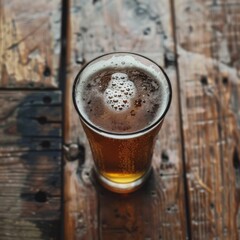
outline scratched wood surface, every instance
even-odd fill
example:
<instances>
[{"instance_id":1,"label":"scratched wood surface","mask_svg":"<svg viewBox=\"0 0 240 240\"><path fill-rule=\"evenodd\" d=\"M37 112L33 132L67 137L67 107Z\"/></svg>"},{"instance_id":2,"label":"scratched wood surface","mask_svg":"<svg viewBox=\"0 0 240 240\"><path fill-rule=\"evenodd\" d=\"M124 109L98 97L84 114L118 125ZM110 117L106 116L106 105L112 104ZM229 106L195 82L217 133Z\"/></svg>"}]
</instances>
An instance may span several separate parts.
<instances>
[{"instance_id":1,"label":"scratched wood surface","mask_svg":"<svg viewBox=\"0 0 240 240\"><path fill-rule=\"evenodd\" d=\"M0 3L0 82L0 88L15 88L19 87L24 88L41 88L45 87L56 88L58 85L58 76L60 53L60 48L61 16L61 0L40 0L36 1L22 0L21 1L15 0L1 0Z\"/></svg>"},{"instance_id":2,"label":"scratched wood surface","mask_svg":"<svg viewBox=\"0 0 240 240\"><path fill-rule=\"evenodd\" d=\"M39 92L29 91L1 91L0 96L0 180L0 239L4 240L17 239L21 240L32 239L40 240L44 239L59 239L60 217L61 179L61 110L61 93L56 91Z\"/></svg>"},{"instance_id":3,"label":"scratched wood surface","mask_svg":"<svg viewBox=\"0 0 240 240\"><path fill-rule=\"evenodd\" d=\"M177 37L177 50L179 57L179 65L184 126L185 150L187 165L187 171L192 239L240 239L240 217L239 208L240 194L239 176L240 132L240 50L240 27L239 22L240 18L240 4L238 0L222 1L197 1L175 0L175 10Z\"/></svg>"},{"instance_id":4,"label":"scratched wood surface","mask_svg":"<svg viewBox=\"0 0 240 240\"><path fill-rule=\"evenodd\" d=\"M76 239L82 240L99 239L109 240L118 239L186 239L186 225L184 195L182 176L181 144L179 134L176 81L172 37L170 7L166 1L114 1L104 0L102 1L70 1L70 14L68 42L68 71L65 104L65 134L64 138L65 164L64 168L65 238L69 240ZM172 82L174 94L172 105L158 139L153 158L154 171L146 185L140 190L127 196L111 193L104 189L91 177L92 159L86 137L80 125L79 119L73 106L71 97L72 85L75 76L84 63L99 55L111 51L132 51L141 53L153 59L165 68Z\"/></svg>"},{"instance_id":5,"label":"scratched wood surface","mask_svg":"<svg viewBox=\"0 0 240 240\"><path fill-rule=\"evenodd\" d=\"M186 219L190 219L190 231L193 239L240 239L240 215L239 211L240 195L240 104L240 30L239 26L240 4L238 0L217 0L133 1L129 0L119 1L102 0L86 1L69 0L69 21L66 43L68 64L65 93L64 122L62 124L61 91L33 91L37 88L55 88L59 87L61 4L61 0L17 1L0 0L0 88L5 89L0 92L0 240L25 239L60 239L61 157L61 128L64 123L64 198L65 204L64 217L65 239L110 239L186 239L187 233ZM164 67L172 82L174 98L171 107L157 141L153 161L154 173L142 189L126 196L110 193L91 178L92 159L88 143L72 105L71 88L74 77L83 65L94 57L110 51L133 51L148 56ZM183 173L182 167L181 140L179 118L183 119L185 156L187 173ZM185 206L182 174L187 176L189 205ZM178 108L177 94L181 94L182 117ZM170 2L174 2L175 12L171 15ZM185 207L190 208L190 216L185 216ZM179 79L176 71L175 60L178 61ZM181 92L177 92L177 84L180 80ZM175 19L175 28L172 28L172 19ZM32 91L19 91L30 87ZM178 51L173 52L175 43Z\"/></svg>"}]
</instances>

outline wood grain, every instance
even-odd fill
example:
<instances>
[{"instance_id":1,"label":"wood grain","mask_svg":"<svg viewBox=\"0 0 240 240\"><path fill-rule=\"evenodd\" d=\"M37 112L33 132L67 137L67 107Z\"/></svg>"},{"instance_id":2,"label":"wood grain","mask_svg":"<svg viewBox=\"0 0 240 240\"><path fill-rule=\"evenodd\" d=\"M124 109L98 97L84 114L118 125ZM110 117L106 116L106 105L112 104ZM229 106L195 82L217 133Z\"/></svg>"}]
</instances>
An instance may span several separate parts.
<instances>
[{"instance_id":1,"label":"wood grain","mask_svg":"<svg viewBox=\"0 0 240 240\"><path fill-rule=\"evenodd\" d=\"M5 91L0 93L0 102L1 106L0 113L0 200L0 239L4 240L13 239L58 239L59 236L56 230L59 228L60 220L61 177L61 104L60 106L61 96L60 92ZM42 121L45 116L46 121Z\"/></svg>"},{"instance_id":2,"label":"wood grain","mask_svg":"<svg viewBox=\"0 0 240 240\"><path fill-rule=\"evenodd\" d=\"M14 88L19 87L23 88L44 87L56 88L58 85L58 77L60 53L61 27L61 0L56 0L46 1L48 0L33 1L25 0L21 1L15 0L10 1L4 0L0 0L0 50L1 54L0 59L0 87L5 88Z\"/></svg>"},{"instance_id":3,"label":"wood grain","mask_svg":"<svg viewBox=\"0 0 240 240\"><path fill-rule=\"evenodd\" d=\"M238 1L194 1L176 0L175 9L177 37L177 51L179 63L184 128L185 148L187 167L188 188L190 197L191 229L193 239L239 239L239 162L240 116L239 99L240 94L239 63L239 21L240 5Z\"/></svg>"},{"instance_id":4,"label":"wood grain","mask_svg":"<svg viewBox=\"0 0 240 240\"><path fill-rule=\"evenodd\" d=\"M170 8L164 1L111 1L83 1L71 1L70 8L70 19L68 45L69 60L65 105L65 165L64 169L65 233L65 239L71 240L76 239L105 239L186 239L186 227L184 195L182 173L181 144L179 134L179 115L177 104L176 75L174 61ZM154 154L153 162L154 170L152 175L144 187L136 193L125 195L113 194L102 188L91 176L92 158L86 137L80 125L79 119L72 104L71 91L73 80L83 64L94 57L110 51L132 51L144 54L154 60L165 68L173 84L174 97L172 105L158 139Z\"/></svg>"}]
</instances>

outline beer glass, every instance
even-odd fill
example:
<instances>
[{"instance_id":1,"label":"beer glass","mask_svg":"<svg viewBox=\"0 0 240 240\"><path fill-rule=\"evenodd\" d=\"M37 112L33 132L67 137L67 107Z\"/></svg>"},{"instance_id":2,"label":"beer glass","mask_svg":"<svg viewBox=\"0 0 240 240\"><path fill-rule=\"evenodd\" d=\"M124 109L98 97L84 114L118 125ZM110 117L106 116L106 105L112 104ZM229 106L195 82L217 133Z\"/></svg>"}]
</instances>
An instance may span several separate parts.
<instances>
[{"instance_id":1,"label":"beer glass","mask_svg":"<svg viewBox=\"0 0 240 240\"><path fill-rule=\"evenodd\" d=\"M115 52L98 57L91 61L82 68L76 77L73 88L73 101L83 127L88 139L92 153L94 162L94 171L101 184L111 191L122 193L126 193L134 191L140 187L145 181L149 175L151 168L151 162L155 140L170 105L172 92L170 82L167 76L161 67L150 59L135 53L119 52Z\"/></svg>"}]
</instances>

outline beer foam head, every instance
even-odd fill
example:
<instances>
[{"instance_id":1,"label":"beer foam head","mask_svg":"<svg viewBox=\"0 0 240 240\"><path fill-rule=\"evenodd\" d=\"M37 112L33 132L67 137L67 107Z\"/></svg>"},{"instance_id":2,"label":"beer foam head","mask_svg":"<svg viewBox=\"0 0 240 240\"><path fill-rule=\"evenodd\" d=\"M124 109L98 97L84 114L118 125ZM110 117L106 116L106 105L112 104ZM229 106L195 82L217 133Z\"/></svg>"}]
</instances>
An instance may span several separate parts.
<instances>
[{"instance_id":1,"label":"beer foam head","mask_svg":"<svg viewBox=\"0 0 240 240\"><path fill-rule=\"evenodd\" d=\"M79 74L75 82L74 95L76 106L82 118L85 122L89 122L93 126L107 132L116 132L121 134L132 133L143 130L153 125L161 119L165 114L169 106L171 98L171 86L166 76L160 67L149 59L134 54L120 53L114 53L105 55L90 62Z\"/></svg>"},{"instance_id":2,"label":"beer foam head","mask_svg":"<svg viewBox=\"0 0 240 240\"><path fill-rule=\"evenodd\" d=\"M136 89L134 83L128 79L128 75L124 73L115 73L113 74L112 74L110 82L109 81L108 86L104 93L104 100L107 106L114 111L118 112L126 110L130 108L131 104L130 99L134 97L135 95Z\"/></svg>"}]
</instances>

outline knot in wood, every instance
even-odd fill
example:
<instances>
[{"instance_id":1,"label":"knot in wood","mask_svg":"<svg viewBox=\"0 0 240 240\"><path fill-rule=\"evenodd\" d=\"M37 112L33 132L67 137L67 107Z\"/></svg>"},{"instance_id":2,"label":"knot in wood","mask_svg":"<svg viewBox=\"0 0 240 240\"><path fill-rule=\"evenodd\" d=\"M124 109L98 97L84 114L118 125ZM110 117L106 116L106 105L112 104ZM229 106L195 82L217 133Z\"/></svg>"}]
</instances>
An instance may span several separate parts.
<instances>
[{"instance_id":1,"label":"knot in wood","mask_svg":"<svg viewBox=\"0 0 240 240\"><path fill-rule=\"evenodd\" d=\"M166 68L170 66L175 66L176 64L176 57L174 53L167 50L165 50L164 57L164 65Z\"/></svg>"},{"instance_id":2,"label":"knot in wood","mask_svg":"<svg viewBox=\"0 0 240 240\"><path fill-rule=\"evenodd\" d=\"M66 145L64 146L64 150L65 156L68 161L73 161L78 160L82 163L84 160L84 148L81 146L75 143L71 143L73 144Z\"/></svg>"}]
</instances>

